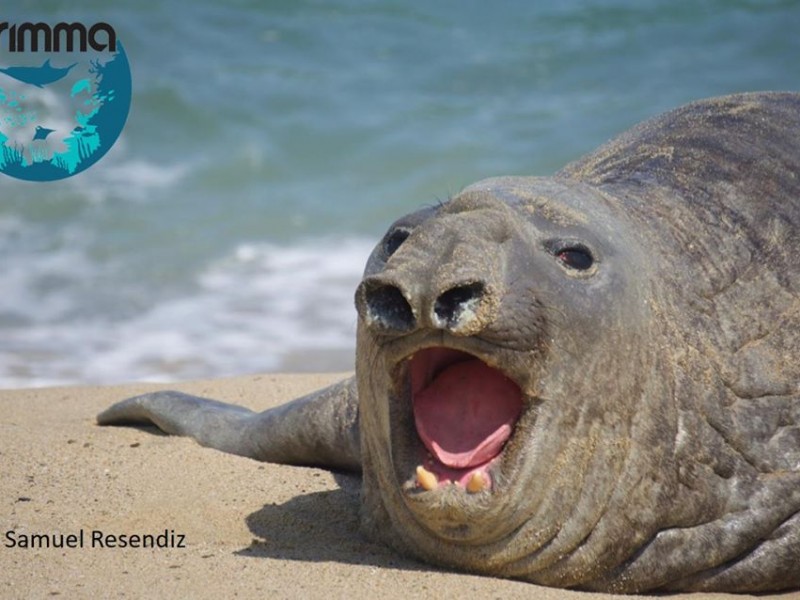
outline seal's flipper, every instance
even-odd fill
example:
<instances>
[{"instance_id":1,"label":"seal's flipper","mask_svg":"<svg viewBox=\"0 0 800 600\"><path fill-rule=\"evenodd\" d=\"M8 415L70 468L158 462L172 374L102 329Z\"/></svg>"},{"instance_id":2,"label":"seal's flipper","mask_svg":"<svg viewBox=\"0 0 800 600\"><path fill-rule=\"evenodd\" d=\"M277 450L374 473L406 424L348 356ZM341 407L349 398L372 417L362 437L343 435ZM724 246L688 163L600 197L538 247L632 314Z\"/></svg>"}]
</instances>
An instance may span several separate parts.
<instances>
[{"instance_id":1,"label":"seal's flipper","mask_svg":"<svg viewBox=\"0 0 800 600\"><path fill-rule=\"evenodd\" d=\"M259 414L245 408L174 391L161 391L130 398L115 404L97 416L98 425L154 424L166 433L191 437L201 445L267 462L328 467L357 471L361 469L358 427L358 407L355 380L351 378Z\"/></svg>"}]
</instances>

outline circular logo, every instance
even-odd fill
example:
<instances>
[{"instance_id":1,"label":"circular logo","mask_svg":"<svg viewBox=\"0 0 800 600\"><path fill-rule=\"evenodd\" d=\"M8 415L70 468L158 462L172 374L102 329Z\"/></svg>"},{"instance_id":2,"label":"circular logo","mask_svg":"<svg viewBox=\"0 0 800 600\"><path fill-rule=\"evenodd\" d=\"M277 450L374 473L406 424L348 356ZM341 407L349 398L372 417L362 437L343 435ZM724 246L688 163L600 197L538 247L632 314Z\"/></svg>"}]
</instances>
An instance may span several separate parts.
<instances>
[{"instance_id":1,"label":"circular logo","mask_svg":"<svg viewBox=\"0 0 800 600\"><path fill-rule=\"evenodd\" d=\"M35 44L43 39L28 36L28 52L18 29L8 34L8 49L0 23L0 172L15 178L30 181L55 181L75 175L89 168L104 156L120 136L129 112L132 92L130 66L122 44L114 40L98 51L93 43L90 50L85 43L57 52L58 37L55 44ZM51 52L41 52L41 45Z\"/></svg>"}]
</instances>

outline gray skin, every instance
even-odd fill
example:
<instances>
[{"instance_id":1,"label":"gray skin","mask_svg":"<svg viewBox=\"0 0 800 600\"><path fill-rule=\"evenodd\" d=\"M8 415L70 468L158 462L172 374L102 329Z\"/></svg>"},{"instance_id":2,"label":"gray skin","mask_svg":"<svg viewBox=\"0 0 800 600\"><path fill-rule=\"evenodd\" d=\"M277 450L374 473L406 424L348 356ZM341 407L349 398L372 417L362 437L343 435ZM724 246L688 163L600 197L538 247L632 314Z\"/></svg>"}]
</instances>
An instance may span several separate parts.
<instances>
[{"instance_id":1,"label":"gray skin","mask_svg":"<svg viewBox=\"0 0 800 600\"><path fill-rule=\"evenodd\" d=\"M116 404L97 417L100 424L154 423L166 432L191 436L204 445L266 461L363 471L362 529L402 552L437 565L553 586L619 592L694 590L751 592L800 588L800 119L800 94L761 93L730 96L690 104L640 125L549 178L511 177L480 181L440 206L421 210L397 221L372 253L355 299L359 314L356 377L263 413L172 392L151 393ZM515 381L525 397L523 412L491 473L492 488L472 495L454 484L421 490L413 475L424 449L413 423L406 358L429 347L445 347L471 353ZM590 264L565 260L564 250L577 250Z\"/></svg>"}]
</instances>

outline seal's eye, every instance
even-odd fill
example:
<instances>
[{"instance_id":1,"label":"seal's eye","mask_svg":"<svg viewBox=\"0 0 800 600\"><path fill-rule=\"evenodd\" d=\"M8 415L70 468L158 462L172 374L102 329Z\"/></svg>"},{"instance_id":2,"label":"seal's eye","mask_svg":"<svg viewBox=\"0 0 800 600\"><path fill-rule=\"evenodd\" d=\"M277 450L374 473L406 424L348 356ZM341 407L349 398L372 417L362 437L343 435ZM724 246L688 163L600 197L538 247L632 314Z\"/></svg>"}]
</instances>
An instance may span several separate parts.
<instances>
[{"instance_id":1,"label":"seal's eye","mask_svg":"<svg viewBox=\"0 0 800 600\"><path fill-rule=\"evenodd\" d=\"M577 240L551 239L544 243L545 250L559 261L563 267L570 271L575 271L575 274L590 275L594 273L591 269L595 264L596 260L591 250L583 243Z\"/></svg>"},{"instance_id":2,"label":"seal's eye","mask_svg":"<svg viewBox=\"0 0 800 600\"><path fill-rule=\"evenodd\" d=\"M384 250L387 256L393 255L396 251L409 236L411 232L407 229L403 228L396 228L385 237L384 244Z\"/></svg>"},{"instance_id":3,"label":"seal's eye","mask_svg":"<svg viewBox=\"0 0 800 600\"><path fill-rule=\"evenodd\" d=\"M568 268L580 271L585 271L591 268L594 263L594 259L590 251L586 248L582 246L571 246L560 250L556 253L556 257Z\"/></svg>"}]
</instances>

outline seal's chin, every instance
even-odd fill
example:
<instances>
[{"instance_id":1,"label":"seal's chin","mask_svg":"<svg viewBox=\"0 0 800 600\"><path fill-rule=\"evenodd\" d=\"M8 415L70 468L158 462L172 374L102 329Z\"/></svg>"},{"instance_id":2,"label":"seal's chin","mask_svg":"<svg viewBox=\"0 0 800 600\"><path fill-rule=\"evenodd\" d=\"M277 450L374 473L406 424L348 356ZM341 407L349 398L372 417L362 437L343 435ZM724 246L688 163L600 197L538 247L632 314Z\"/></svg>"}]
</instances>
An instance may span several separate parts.
<instances>
[{"instance_id":1,"label":"seal's chin","mask_svg":"<svg viewBox=\"0 0 800 600\"><path fill-rule=\"evenodd\" d=\"M432 491L444 486L457 486L470 494L492 489L493 482L490 468L501 459L503 451L523 410L523 395L518 385L502 372L472 354L445 347L420 349L409 358L399 376L405 379L404 388L410 392L410 400L416 434L424 447L420 463L412 477L415 484L412 488L421 491Z\"/></svg>"}]
</instances>

